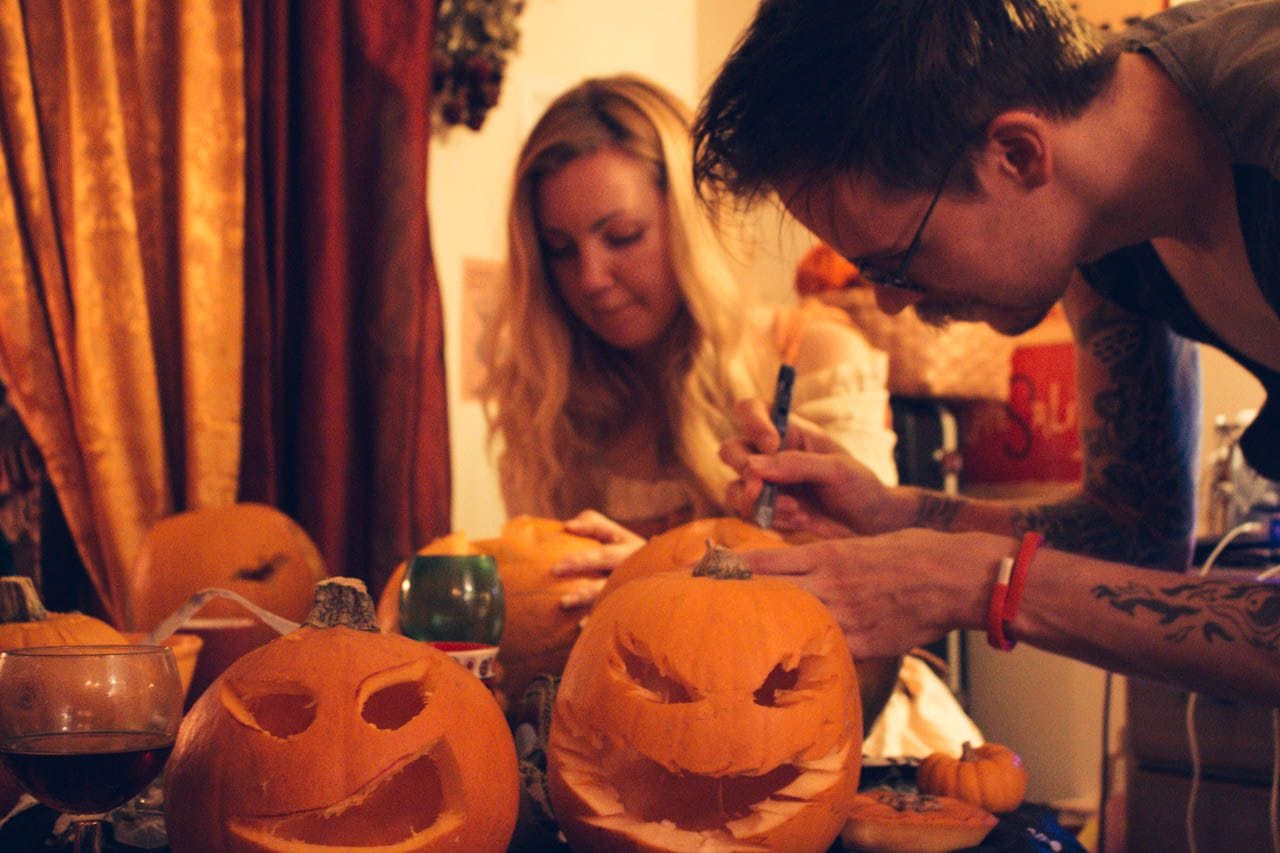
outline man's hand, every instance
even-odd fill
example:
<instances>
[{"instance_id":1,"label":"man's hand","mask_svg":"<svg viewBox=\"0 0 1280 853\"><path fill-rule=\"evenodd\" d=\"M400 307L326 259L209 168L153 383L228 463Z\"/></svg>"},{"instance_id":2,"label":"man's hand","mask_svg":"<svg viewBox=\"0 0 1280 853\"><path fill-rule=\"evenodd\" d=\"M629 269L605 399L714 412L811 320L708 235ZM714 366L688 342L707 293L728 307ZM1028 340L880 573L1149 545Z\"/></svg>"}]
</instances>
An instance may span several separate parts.
<instances>
[{"instance_id":1,"label":"man's hand","mask_svg":"<svg viewBox=\"0 0 1280 853\"><path fill-rule=\"evenodd\" d=\"M726 489L725 506L742 517L750 518L755 500L767 480L780 485L772 527L784 533L806 533L821 538L883 532L906 525L902 507L895 507L892 490L819 428L802 418L793 416L789 423L785 450L778 447L778 435L761 400L739 402L736 413L740 434L722 444L719 457L739 475Z\"/></svg>"}]
</instances>

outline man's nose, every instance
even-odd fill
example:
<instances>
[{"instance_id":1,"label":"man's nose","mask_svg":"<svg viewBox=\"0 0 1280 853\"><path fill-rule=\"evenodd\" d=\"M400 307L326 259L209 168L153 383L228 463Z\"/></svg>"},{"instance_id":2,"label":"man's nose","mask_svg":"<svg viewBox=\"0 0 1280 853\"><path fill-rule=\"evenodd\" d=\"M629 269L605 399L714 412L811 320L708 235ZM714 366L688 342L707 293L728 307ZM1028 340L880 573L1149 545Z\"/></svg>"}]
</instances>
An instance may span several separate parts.
<instances>
[{"instance_id":1,"label":"man's nose","mask_svg":"<svg viewBox=\"0 0 1280 853\"><path fill-rule=\"evenodd\" d=\"M920 302L924 299L924 295L913 291L892 287L877 285L875 289L875 296L878 307L886 314L895 315L907 308Z\"/></svg>"}]
</instances>

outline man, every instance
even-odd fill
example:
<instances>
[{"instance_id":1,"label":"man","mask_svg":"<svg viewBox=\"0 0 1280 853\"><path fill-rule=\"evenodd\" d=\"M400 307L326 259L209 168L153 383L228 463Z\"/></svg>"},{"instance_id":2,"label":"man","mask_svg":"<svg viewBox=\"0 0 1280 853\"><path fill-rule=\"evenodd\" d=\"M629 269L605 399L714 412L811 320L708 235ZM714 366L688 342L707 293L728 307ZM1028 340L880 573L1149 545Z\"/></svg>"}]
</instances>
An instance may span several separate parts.
<instances>
[{"instance_id":1,"label":"man","mask_svg":"<svg viewBox=\"0 0 1280 853\"><path fill-rule=\"evenodd\" d=\"M912 306L926 321L981 320L1010 335L1031 328L1061 299L1076 332L1085 474L1080 490L1067 501L1035 506L950 498L906 487L886 488L799 423L792 426L784 453L759 403L743 409L743 437L725 445L720 455L741 474L728 499L745 514L765 479L783 484L776 524L826 536L815 544L747 556L754 570L791 575L828 602L860 657L897 653L956 628L986 628L996 646L1019 640L1120 672L1169 679L1196 690L1280 706L1280 585L1164 574L1146 566L1185 571L1193 546L1199 373L1191 338L1218 345L1261 380L1269 399L1241 442L1247 459L1264 477L1280 477L1280 1L1189 3L1153 17L1107 42L1057 0L763 0L754 21L711 87L696 123L696 176L706 197L730 193L752 202L775 194L804 225L855 263L889 314ZM1029 530L1043 533L1047 548L1019 559L1014 586L1026 583L1019 605L996 587L1000 562Z\"/></svg>"}]
</instances>

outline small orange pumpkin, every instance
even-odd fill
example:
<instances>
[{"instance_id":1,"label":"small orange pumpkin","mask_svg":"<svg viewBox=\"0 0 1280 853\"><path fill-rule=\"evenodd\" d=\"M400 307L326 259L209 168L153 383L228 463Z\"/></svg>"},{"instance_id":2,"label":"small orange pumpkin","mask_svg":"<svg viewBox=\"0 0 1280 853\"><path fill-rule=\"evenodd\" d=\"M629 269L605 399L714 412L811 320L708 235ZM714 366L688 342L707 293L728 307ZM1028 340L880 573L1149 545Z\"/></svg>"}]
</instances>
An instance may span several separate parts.
<instances>
[{"instance_id":1,"label":"small orange pumpkin","mask_svg":"<svg viewBox=\"0 0 1280 853\"><path fill-rule=\"evenodd\" d=\"M803 296L821 294L829 291L843 289L859 276L858 268L841 256L830 246L825 243L818 243L803 256L797 267L794 285L797 293Z\"/></svg>"},{"instance_id":2,"label":"small orange pumpkin","mask_svg":"<svg viewBox=\"0 0 1280 853\"><path fill-rule=\"evenodd\" d=\"M783 579L750 575L727 549L714 549L712 558L695 569L657 573L628 582L597 605L571 653L554 704L547 750L547 783L557 821L575 850L771 849L793 851L826 851L845 822L861 764L861 723L855 674L842 632L824 606L810 593Z\"/></svg>"},{"instance_id":3,"label":"small orange pumpkin","mask_svg":"<svg viewBox=\"0 0 1280 853\"><path fill-rule=\"evenodd\" d=\"M194 705L183 722L165 773L165 816L174 851L269 850L296 853L368 848L391 853L440 850L503 850L510 840L517 816L519 781L514 743L498 705L479 679L431 645L377 630L373 602L358 579L334 578L316 585L316 603L303 626L248 653L229 666Z\"/></svg>"},{"instance_id":4,"label":"small orange pumpkin","mask_svg":"<svg viewBox=\"0 0 1280 853\"><path fill-rule=\"evenodd\" d=\"M121 644L129 642L120 632L104 621L78 612L54 613L46 610L30 578L22 576L0 576L0 652L10 649L54 645L81 644Z\"/></svg>"},{"instance_id":5,"label":"small orange pumpkin","mask_svg":"<svg viewBox=\"0 0 1280 853\"><path fill-rule=\"evenodd\" d=\"M0 576L0 652L13 649L53 645L86 644L123 644L129 641L109 624L101 620L78 612L56 613L47 611L31 579L24 576ZM16 804L22 790L7 768L0 766L0 818Z\"/></svg>"},{"instance_id":6,"label":"small orange pumpkin","mask_svg":"<svg viewBox=\"0 0 1280 853\"><path fill-rule=\"evenodd\" d=\"M1011 812L1021 804L1025 796L1028 780L1028 774L1020 756L1007 746L996 743L988 743L975 747L965 741L960 757L944 753L934 753L925 758L918 769L917 786L924 793L951 796L996 813Z\"/></svg>"},{"instance_id":7,"label":"small orange pumpkin","mask_svg":"<svg viewBox=\"0 0 1280 853\"><path fill-rule=\"evenodd\" d=\"M472 542L457 531L432 542L418 553L453 554L485 553L494 557L501 576L505 601L505 617L498 658L502 673L499 686L513 709L518 709L527 686L539 674L559 675L580 632L581 611L563 609L560 598L578 588L580 578L552 576L549 568L564 556L601 547L598 541L568 532L561 521L522 515L506 521L497 538ZM394 571L379 599L378 611L379 625L386 631L399 633L399 591L407 564L402 564Z\"/></svg>"}]
</instances>

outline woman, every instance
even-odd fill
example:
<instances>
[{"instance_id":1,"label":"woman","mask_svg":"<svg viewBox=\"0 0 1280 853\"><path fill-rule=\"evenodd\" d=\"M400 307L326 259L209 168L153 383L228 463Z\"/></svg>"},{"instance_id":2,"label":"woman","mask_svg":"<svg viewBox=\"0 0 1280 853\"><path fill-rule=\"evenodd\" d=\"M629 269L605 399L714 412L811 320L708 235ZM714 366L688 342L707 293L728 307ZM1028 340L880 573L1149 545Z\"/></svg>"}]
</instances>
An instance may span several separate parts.
<instances>
[{"instance_id":1,"label":"woman","mask_svg":"<svg viewBox=\"0 0 1280 853\"><path fill-rule=\"evenodd\" d=\"M499 472L508 513L571 519L570 530L602 540L602 549L566 569L608 571L649 536L694 518L723 514L722 495L733 475L716 456L720 443L734 432L732 412L737 399L771 397L784 347L795 346L794 414L818 425L887 483L896 483L888 418L885 358L848 326L816 310L746 305L724 257L717 226L693 192L688 110L670 93L640 78L623 75L584 81L555 100L536 124L519 154L508 221L510 281L486 340L487 382L483 392L491 439L500 447Z\"/></svg>"}]
</instances>

